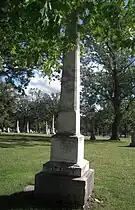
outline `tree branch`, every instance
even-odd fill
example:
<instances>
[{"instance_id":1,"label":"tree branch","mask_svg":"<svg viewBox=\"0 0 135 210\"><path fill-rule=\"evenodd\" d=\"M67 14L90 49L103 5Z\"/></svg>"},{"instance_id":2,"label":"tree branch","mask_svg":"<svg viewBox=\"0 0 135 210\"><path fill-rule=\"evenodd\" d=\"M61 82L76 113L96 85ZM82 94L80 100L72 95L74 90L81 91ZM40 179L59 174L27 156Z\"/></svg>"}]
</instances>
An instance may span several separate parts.
<instances>
[{"instance_id":1,"label":"tree branch","mask_svg":"<svg viewBox=\"0 0 135 210\"><path fill-rule=\"evenodd\" d=\"M135 99L135 98L131 97L133 98L130 98L126 107L122 113L123 115L125 111L127 112L129 110L130 106Z\"/></svg>"},{"instance_id":2,"label":"tree branch","mask_svg":"<svg viewBox=\"0 0 135 210\"><path fill-rule=\"evenodd\" d=\"M122 69L125 70L135 62L135 58L133 61L128 64L125 68Z\"/></svg>"}]
</instances>

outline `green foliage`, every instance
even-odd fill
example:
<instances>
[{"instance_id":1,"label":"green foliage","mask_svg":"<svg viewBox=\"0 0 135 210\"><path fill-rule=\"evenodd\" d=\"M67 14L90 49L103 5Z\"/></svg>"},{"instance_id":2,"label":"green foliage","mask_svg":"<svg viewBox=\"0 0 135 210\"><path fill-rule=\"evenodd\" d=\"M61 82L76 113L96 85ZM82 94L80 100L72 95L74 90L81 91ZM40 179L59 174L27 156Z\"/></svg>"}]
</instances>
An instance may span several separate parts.
<instances>
[{"instance_id":1,"label":"green foliage","mask_svg":"<svg viewBox=\"0 0 135 210\"><path fill-rule=\"evenodd\" d=\"M52 94L50 95L40 90L34 89L32 89L28 92L30 93L26 96L22 96L18 98L15 117L16 120L20 120L21 124L21 131L25 131L26 123L29 122L30 124L30 128L38 132L44 132L45 130L45 122L47 121L50 127L52 120L53 115L56 117L58 113L59 109L59 94Z\"/></svg>"},{"instance_id":2,"label":"green foliage","mask_svg":"<svg viewBox=\"0 0 135 210\"><path fill-rule=\"evenodd\" d=\"M123 47L134 47L134 1L126 1L122 0L116 1L101 1L87 0L83 1L79 0L68 1L58 0L57 2L52 0L31 0L19 1L13 0L15 1L2 1L0 6L1 16L1 24L0 29L1 33L0 44L1 57L4 58L5 54L15 55L17 61L19 61L19 65L23 63L27 68L38 67L46 72L46 74L50 74L53 70L57 70L60 68L60 64L59 60L64 49L70 48L74 43L74 39L71 35L74 30L70 29L68 35L65 32L73 14L77 14L82 23L79 25L78 30L82 39L89 33L93 34L97 39L99 41L105 41L112 40L114 43L114 48Z\"/></svg>"},{"instance_id":3,"label":"green foliage","mask_svg":"<svg viewBox=\"0 0 135 210\"><path fill-rule=\"evenodd\" d=\"M89 36L85 42L86 50L83 58L82 59L82 83L83 87L82 91L82 95L85 99L85 101L93 103L94 98L95 103L99 105L104 108L106 104L110 104L111 102L113 120L112 125L112 130L113 138L117 138L118 129L120 124L120 121L123 115L127 110L132 102L133 102L134 98L133 90L135 86L135 57L131 55L131 49L114 49L114 42L110 41L101 43L97 42L92 36Z\"/></svg>"},{"instance_id":4,"label":"green foliage","mask_svg":"<svg viewBox=\"0 0 135 210\"><path fill-rule=\"evenodd\" d=\"M134 121L135 117L135 103L134 99L130 105L129 105L127 110L125 111L127 112L124 112L122 117L121 124L120 126L123 131L127 134L127 133L131 133L130 132L135 130L135 119Z\"/></svg>"},{"instance_id":5,"label":"green foliage","mask_svg":"<svg viewBox=\"0 0 135 210\"><path fill-rule=\"evenodd\" d=\"M88 28L89 28L89 33L91 33L96 38L98 42L106 42L111 41L109 42L113 43L113 47L115 50L128 48L132 48L134 53L135 26L134 24L135 20L134 13L135 7L134 0L129 1L121 0L115 0L113 1L98 1L95 8L93 18L89 19L86 24L88 27L86 27L86 33L88 32Z\"/></svg>"}]
</instances>

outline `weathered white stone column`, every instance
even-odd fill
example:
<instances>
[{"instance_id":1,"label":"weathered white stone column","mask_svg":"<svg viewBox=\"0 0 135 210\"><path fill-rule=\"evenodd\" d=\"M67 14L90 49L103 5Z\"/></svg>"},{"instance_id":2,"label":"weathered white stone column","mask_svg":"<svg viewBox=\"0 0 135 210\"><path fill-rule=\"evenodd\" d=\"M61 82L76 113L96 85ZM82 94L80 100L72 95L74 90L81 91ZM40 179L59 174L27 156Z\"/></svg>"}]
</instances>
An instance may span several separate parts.
<instances>
[{"instance_id":1,"label":"weathered white stone column","mask_svg":"<svg viewBox=\"0 0 135 210\"><path fill-rule=\"evenodd\" d=\"M54 126L55 122L54 115L52 117L52 121L51 134L55 134L55 124Z\"/></svg>"},{"instance_id":2,"label":"weathered white stone column","mask_svg":"<svg viewBox=\"0 0 135 210\"><path fill-rule=\"evenodd\" d=\"M67 204L78 204L83 206L92 192L94 184L94 170L89 169L89 162L84 159L84 137L80 133L80 53L79 40L77 32L77 20L76 16L73 16L70 23L69 22L68 33L67 33L69 40L73 39L75 47L74 47L69 51L64 53L63 66L63 70L61 84L61 94L60 101L61 109L58 115L57 133L52 136L52 143L51 148L50 161L49 161L43 165L43 171L36 175L35 180L35 192L38 194L44 194L46 199L51 201L52 203L60 201Z\"/></svg>"},{"instance_id":3,"label":"weathered white stone column","mask_svg":"<svg viewBox=\"0 0 135 210\"><path fill-rule=\"evenodd\" d=\"M16 131L18 133L20 133L19 122L19 120L17 120Z\"/></svg>"},{"instance_id":4,"label":"weathered white stone column","mask_svg":"<svg viewBox=\"0 0 135 210\"><path fill-rule=\"evenodd\" d=\"M30 131L29 125L29 121L27 121L27 125L26 125L27 127L26 130L28 134Z\"/></svg>"},{"instance_id":5,"label":"weathered white stone column","mask_svg":"<svg viewBox=\"0 0 135 210\"><path fill-rule=\"evenodd\" d=\"M77 40L77 44L75 49L72 51L68 52L64 55L63 66L63 71L61 85L61 99L60 97L61 110L58 116L58 133L65 133L73 135L80 135L80 57L79 40Z\"/></svg>"},{"instance_id":6,"label":"weathered white stone column","mask_svg":"<svg viewBox=\"0 0 135 210\"><path fill-rule=\"evenodd\" d=\"M48 136L48 124L46 120L45 125L45 132Z\"/></svg>"}]
</instances>

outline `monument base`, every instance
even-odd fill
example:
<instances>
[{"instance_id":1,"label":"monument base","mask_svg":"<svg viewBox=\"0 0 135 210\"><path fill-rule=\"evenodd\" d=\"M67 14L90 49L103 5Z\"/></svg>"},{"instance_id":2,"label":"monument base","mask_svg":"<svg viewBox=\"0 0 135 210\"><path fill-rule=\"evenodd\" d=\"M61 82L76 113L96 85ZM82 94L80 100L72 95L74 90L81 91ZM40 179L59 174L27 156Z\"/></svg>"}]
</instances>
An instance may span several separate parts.
<instances>
[{"instance_id":1,"label":"monument base","mask_svg":"<svg viewBox=\"0 0 135 210\"><path fill-rule=\"evenodd\" d=\"M89 169L83 176L75 178L73 177L60 175L50 174L43 172L43 171L35 175L35 193L38 197L42 197L46 202L51 204L52 205L72 206L73 207L80 206L84 206L87 202L88 199L92 193L94 185L94 171L93 169Z\"/></svg>"}]
</instances>

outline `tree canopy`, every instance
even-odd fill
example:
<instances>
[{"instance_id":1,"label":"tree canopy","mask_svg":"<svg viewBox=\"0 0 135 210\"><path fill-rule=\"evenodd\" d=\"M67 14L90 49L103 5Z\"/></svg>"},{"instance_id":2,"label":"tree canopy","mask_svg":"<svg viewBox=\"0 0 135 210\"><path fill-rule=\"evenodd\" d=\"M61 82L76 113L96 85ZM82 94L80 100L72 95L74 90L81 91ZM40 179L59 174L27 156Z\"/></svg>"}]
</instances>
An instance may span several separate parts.
<instances>
[{"instance_id":1,"label":"tree canopy","mask_svg":"<svg viewBox=\"0 0 135 210\"><path fill-rule=\"evenodd\" d=\"M0 47L1 63L5 61L5 57L9 57L14 67L22 67L22 69L30 69L35 67L44 70L49 75L54 69L58 71L60 64L60 60L62 53L65 48L70 47L74 44L74 37L72 40L72 36L68 37L65 31L73 13L77 14L80 20L78 30L79 30L81 39L83 39L87 34L92 33L100 42L104 41L113 40L114 46L115 48L122 47L134 48L135 19L134 12L135 2L132 0L127 1L123 0L106 1L82 0L65 1L61 0L56 1L50 0L28 0L22 1L12 0L3 0L0 4L0 29L1 33L0 42Z\"/></svg>"}]
</instances>

